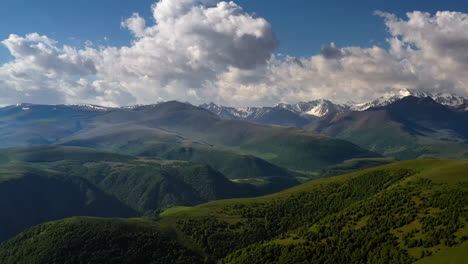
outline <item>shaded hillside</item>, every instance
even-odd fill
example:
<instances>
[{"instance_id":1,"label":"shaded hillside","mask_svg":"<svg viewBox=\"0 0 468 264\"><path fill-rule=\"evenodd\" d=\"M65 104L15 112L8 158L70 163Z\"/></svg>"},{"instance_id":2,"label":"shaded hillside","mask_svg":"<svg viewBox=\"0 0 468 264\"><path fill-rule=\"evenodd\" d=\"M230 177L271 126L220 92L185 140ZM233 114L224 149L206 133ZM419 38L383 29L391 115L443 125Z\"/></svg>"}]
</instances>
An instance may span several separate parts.
<instances>
[{"instance_id":1,"label":"shaded hillside","mask_svg":"<svg viewBox=\"0 0 468 264\"><path fill-rule=\"evenodd\" d=\"M240 197L249 197L277 191L296 183L289 183L282 181L283 185L267 184L259 187L231 182L219 172L206 165L179 161L140 159L135 157L98 151L86 148L53 146L4 149L0 158L0 209L4 213L0 217L0 240L3 240L22 231L27 227L44 222L72 216L81 216L125 217L158 214L160 210L175 206L191 206L213 200Z\"/></svg>"},{"instance_id":2,"label":"shaded hillside","mask_svg":"<svg viewBox=\"0 0 468 264\"><path fill-rule=\"evenodd\" d=\"M249 121L262 124L289 126L301 127L310 122L310 121L316 117L309 116L305 117L290 111L284 108L280 107L273 107L266 113L251 119L246 119L246 121Z\"/></svg>"},{"instance_id":3,"label":"shaded hillside","mask_svg":"<svg viewBox=\"0 0 468 264\"><path fill-rule=\"evenodd\" d=\"M0 216L0 242L17 234L30 226L49 221L77 215L85 215L107 217L125 217L138 216L137 212L121 202L117 199L98 188L87 180L79 177L73 178L63 176L59 173L40 169L23 164L8 164L0 167L0 209L2 213Z\"/></svg>"},{"instance_id":4,"label":"shaded hillside","mask_svg":"<svg viewBox=\"0 0 468 264\"><path fill-rule=\"evenodd\" d=\"M251 121L255 123L275 125L290 126L301 127L305 125L315 118L315 116L307 115L302 115L291 109L288 109L282 105L271 107L264 107L260 108L256 107L238 108L222 106L212 103L208 104L204 104L199 106L206 109L224 119L239 120Z\"/></svg>"},{"instance_id":5,"label":"shaded hillside","mask_svg":"<svg viewBox=\"0 0 468 264\"><path fill-rule=\"evenodd\" d=\"M125 220L121 219L98 219L86 217L77 217L50 223L32 228L25 233L0 246L0 262L21 264L26 263L35 263L39 264L46 263L141 263L203 263L203 257L182 246L172 237L161 231L157 224L150 220L136 219ZM11 248L17 248L13 252Z\"/></svg>"},{"instance_id":6,"label":"shaded hillside","mask_svg":"<svg viewBox=\"0 0 468 264\"><path fill-rule=\"evenodd\" d=\"M464 138L468 138L468 112L458 112L453 110L447 106L441 104L428 97L424 98L420 98L408 96L385 107L375 109L385 109L393 113L403 117L410 122L414 122L430 129L437 130L450 130L460 137Z\"/></svg>"},{"instance_id":7,"label":"shaded hillside","mask_svg":"<svg viewBox=\"0 0 468 264\"><path fill-rule=\"evenodd\" d=\"M8 147L51 144L64 137L71 135L76 132L81 130L88 122L103 112L93 109L72 106L58 105L53 106L43 105L21 104L23 105L12 106L0 108L0 148Z\"/></svg>"},{"instance_id":8,"label":"shaded hillside","mask_svg":"<svg viewBox=\"0 0 468 264\"><path fill-rule=\"evenodd\" d=\"M348 140L358 145L386 156L391 156L401 159L423 158L427 157L442 158L468 158L468 139L466 135L468 120L466 113L455 112L447 107L439 104L429 98L424 99L412 97L406 97L385 107L375 108L360 112L350 112L330 114L314 121L308 125L307 129L323 134Z\"/></svg>"},{"instance_id":9,"label":"shaded hillside","mask_svg":"<svg viewBox=\"0 0 468 264\"><path fill-rule=\"evenodd\" d=\"M440 160L417 160L396 163L349 174L312 182L272 195L256 198L217 201L190 208L174 208L163 213L160 219L152 223L170 236L166 243L176 242L176 247L182 247L189 257L203 256L204 263L413 263L420 259L429 261L433 258L443 261L448 260L447 254L454 251L461 256L459 260L467 259L466 251L457 250L468 237L466 204L468 204L468 162ZM24 251L32 257L44 252L49 253L40 260L47 263L71 254L60 245L75 245L84 257L79 261L87 261L88 257L109 251L109 244L98 245L78 231L82 228L87 228L88 224L72 219L36 227L1 245L0 256L2 263L14 263ZM135 258L139 253L127 250L135 248L134 243L111 245L111 252L116 252L115 257ZM65 236L36 230L47 230L49 225L63 225L68 221L77 222L78 226L68 230ZM150 259L162 263L176 263L171 251L156 252ZM105 236L109 232L92 229L92 235L99 237ZM149 246L159 240L160 236L155 236L146 242ZM129 237L139 233L128 227ZM96 223L105 224L108 220L95 219ZM41 243L29 243L33 239ZM140 224L130 224L136 228Z\"/></svg>"},{"instance_id":10,"label":"shaded hillside","mask_svg":"<svg viewBox=\"0 0 468 264\"><path fill-rule=\"evenodd\" d=\"M131 111L125 112L125 118L119 111L112 111L98 117L93 124L97 129L104 124L121 124L126 120L126 126L130 129L134 126L142 126L160 129L171 132L193 141L247 153L269 161L279 166L297 170L317 170L325 166L338 163L351 158L368 157L375 157L375 154L358 147L352 143L323 136L297 128L261 125L244 121L230 120L223 120L204 109L190 105L177 102L168 102L150 106L136 108ZM87 144L83 137L80 142L76 143L73 138L82 136L78 134L68 141L64 139L63 144Z\"/></svg>"},{"instance_id":11,"label":"shaded hillside","mask_svg":"<svg viewBox=\"0 0 468 264\"><path fill-rule=\"evenodd\" d=\"M44 173L57 174L69 178L80 178L84 179L117 198L139 212L144 213L149 210L157 210L177 205L194 205L213 200L255 195L256 191L253 186L236 184L230 181L221 173L206 165L180 161L147 159L131 156L99 151L87 148L77 147L51 146L38 146L34 147L5 149L3 153L3 167L17 166L25 166L43 171Z\"/></svg>"},{"instance_id":12,"label":"shaded hillside","mask_svg":"<svg viewBox=\"0 0 468 264\"><path fill-rule=\"evenodd\" d=\"M206 144L195 142L176 134L160 129L136 125L130 126L117 124L119 125L102 126L87 131L68 138L61 144L72 146L83 146L147 157L171 160L184 160L209 165L222 173L231 179L281 177L291 178L298 173L293 173L284 168L277 166L257 157L240 152L216 147Z\"/></svg>"},{"instance_id":13,"label":"shaded hillside","mask_svg":"<svg viewBox=\"0 0 468 264\"><path fill-rule=\"evenodd\" d=\"M246 168L252 167L258 177L280 177L284 170L273 171L274 165L288 169L306 171L317 171L324 167L339 163L352 158L373 157L377 155L348 142L334 139L291 127L261 125L239 120L224 120L202 108L174 101L154 105L140 106L129 108L104 108L96 106L34 105L29 104L0 108L0 147L58 144L93 147L136 155L151 153L151 157L181 159L209 164L232 178L246 178L245 172L233 172L229 168L241 167ZM292 120L287 109L279 108L267 119L276 118ZM220 156L225 156L229 164L211 159L214 151ZM197 155L182 153L188 148ZM246 159L246 154L251 156Z\"/></svg>"},{"instance_id":14,"label":"shaded hillside","mask_svg":"<svg viewBox=\"0 0 468 264\"><path fill-rule=\"evenodd\" d=\"M70 177L84 177L106 192L113 195L126 204L142 214L163 209L174 206L183 205L187 206L194 205L209 201L237 197L253 196L257 194L256 190L253 186L236 184L228 180L220 173L206 165L175 161L139 160L128 162L108 162L74 163L66 160L49 166L54 170L59 171Z\"/></svg>"}]
</instances>

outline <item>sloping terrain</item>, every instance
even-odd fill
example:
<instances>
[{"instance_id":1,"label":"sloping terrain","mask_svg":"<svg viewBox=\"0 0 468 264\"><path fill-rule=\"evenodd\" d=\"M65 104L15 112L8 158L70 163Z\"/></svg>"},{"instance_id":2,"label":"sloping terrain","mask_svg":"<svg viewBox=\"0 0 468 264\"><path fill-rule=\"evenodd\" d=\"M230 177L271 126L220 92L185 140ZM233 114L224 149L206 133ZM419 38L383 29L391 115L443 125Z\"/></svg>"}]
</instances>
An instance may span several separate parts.
<instances>
[{"instance_id":1,"label":"sloping terrain","mask_svg":"<svg viewBox=\"0 0 468 264\"><path fill-rule=\"evenodd\" d=\"M141 219L101 219L86 217L75 217L42 225L32 228L25 233L4 244L0 250L0 263L100 263L104 264L119 263L203 263L203 257L181 245L172 237L165 232L153 221ZM17 248L13 252L11 248Z\"/></svg>"},{"instance_id":2,"label":"sloping terrain","mask_svg":"<svg viewBox=\"0 0 468 264\"><path fill-rule=\"evenodd\" d=\"M250 121L255 123L264 124L288 126L302 127L311 121L316 116L305 115L283 106L282 104L274 107L261 107L263 108L256 107L238 108L222 106L212 103L200 105L200 107L204 108L222 118L225 119Z\"/></svg>"},{"instance_id":3,"label":"sloping terrain","mask_svg":"<svg viewBox=\"0 0 468 264\"><path fill-rule=\"evenodd\" d=\"M237 120L224 120L202 108L174 101L152 105L129 108L101 108L94 106L75 106L22 105L0 108L0 147L58 144L100 148L105 150L118 151L134 155L151 153L152 157L172 159L181 159L209 164L232 178L246 178L245 172L231 172L228 168L242 167L246 168L253 167L259 177L277 177L284 174L284 169L274 168L273 164L287 169L303 171L317 171L324 167L354 158L373 157L378 156L349 142L323 136L297 128L254 124L249 122ZM230 163L215 161L211 158L213 151L218 156L227 156ZM186 154L187 148L196 155ZM255 166L248 166L249 162Z\"/></svg>"},{"instance_id":4,"label":"sloping terrain","mask_svg":"<svg viewBox=\"0 0 468 264\"><path fill-rule=\"evenodd\" d=\"M468 214L466 206L468 202L468 161L432 160L428 159L401 162L307 183L273 195L256 198L216 201L194 207L173 208L163 213L160 219L151 222L163 233L171 237L166 243L176 243L176 248L182 247L191 258L203 257L204 263L412 263L418 261L448 261L454 255L446 253L457 251L459 264L467 257L466 252L459 249L468 238ZM60 246L75 245L83 257L79 261L86 261L88 256L111 254L115 257L131 259L137 256L134 243L107 244L99 245L86 239L86 235L78 232L89 224L71 219L36 227L1 245L0 256L2 263L16 263L23 252L28 252L31 256L48 251L48 256L42 258L43 263L52 262L70 254ZM50 225L67 226L67 221L75 222L78 226L67 231L66 236L54 235L51 231L39 233ZM171 258L173 251L155 252L151 260L161 259L160 263L177 263L177 258ZM92 235L102 237L110 234L105 230L101 232L93 229ZM160 236L155 236L146 242L149 246L159 241ZM110 220L94 219L99 224L105 224ZM128 227L129 237L137 233ZM30 243L34 240L41 243Z\"/></svg>"},{"instance_id":5,"label":"sloping terrain","mask_svg":"<svg viewBox=\"0 0 468 264\"><path fill-rule=\"evenodd\" d=\"M64 177L59 173L41 169L23 164L8 164L0 167L0 209L2 213L0 216L0 241L10 238L29 227L41 223L78 215L85 215L107 217L127 217L138 216L137 212L114 197L101 190L84 178L74 178Z\"/></svg>"},{"instance_id":6,"label":"sloping terrain","mask_svg":"<svg viewBox=\"0 0 468 264\"><path fill-rule=\"evenodd\" d=\"M366 111L338 113L327 115L308 124L307 129L323 134L348 140L358 145L386 156L391 156L401 159L426 158L443 158L468 159L468 116L466 112L457 112L428 98L406 97L384 107L372 108Z\"/></svg>"},{"instance_id":7,"label":"sloping terrain","mask_svg":"<svg viewBox=\"0 0 468 264\"><path fill-rule=\"evenodd\" d=\"M99 110L74 106L56 105L55 106L43 105L22 104L19 105L0 108L0 148L20 146L39 145L51 144L62 138L73 134L80 130L91 120L98 115L104 112Z\"/></svg>"},{"instance_id":8,"label":"sloping terrain","mask_svg":"<svg viewBox=\"0 0 468 264\"><path fill-rule=\"evenodd\" d=\"M136 108L123 114L118 111L111 111L98 117L90 126L97 130L104 125L125 125L130 131L135 126L144 126L152 129L156 128L202 144L207 144L219 148L227 149L252 155L266 160L276 165L290 169L306 171L317 170L326 166L338 163L351 158L374 157L378 155L358 147L352 143L323 136L297 128L291 127L272 126L256 124L244 121L232 120L224 120L204 109L190 105L177 102L168 102L150 106ZM86 146L88 140L79 133L60 142L61 144ZM94 132L82 131L93 138ZM132 133L128 133L130 139Z\"/></svg>"},{"instance_id":9,"label":"sloping terrain","mask_svg":"<svg viewBox=\"0 0 468 264\"><path fill-rule=\"evenodd\" d=\"M266 185L259 187L247 184L234 183L226 178L219 172L206 165L180 161L152 160L76 147L42 146L4 149L0 157L0 209L3 213L0 217L0 241L8 238L22 231L27 227L48 221L74 216L126 217L158 214L160 210L175 206L190 206L214 200L238 197L248 197L273 192L284 187Z\"/></svg>"},{"instance_id":10,"label":"sloping terrain","mask_svg":"<svg viewBox=\"0 0 468 264\"><path fill-rule=\"evenodd\" d=\"M284 168L275 165L257 157L240 152L216 147L208 144L204 144L193 141L176 134L160 129L147 127L139 125L119 125L101 126L73 136L66 139L66 142L59 142L64 145L75 146L81 146L146 157L171 160L182 160L209 165L224 174L231 179L258 178L279 177L292 178L299 173L294 173Z\"/></svg>"}]
</instances>

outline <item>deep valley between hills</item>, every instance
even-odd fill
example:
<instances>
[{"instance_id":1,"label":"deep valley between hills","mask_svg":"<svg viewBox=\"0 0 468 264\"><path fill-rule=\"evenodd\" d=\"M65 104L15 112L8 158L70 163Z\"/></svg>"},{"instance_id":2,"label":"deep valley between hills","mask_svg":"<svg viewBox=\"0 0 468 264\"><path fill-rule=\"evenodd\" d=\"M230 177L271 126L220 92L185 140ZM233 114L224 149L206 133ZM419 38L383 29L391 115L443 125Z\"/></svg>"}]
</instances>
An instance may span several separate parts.
<instances>
[{"instance_id":1,"label":"deep valley between hills","mask_svg":"<svg viewBox=\"0 0 468 264\"><path fill-rule=\"evenodd\" d=\"M0 108L0 208L0 263L392 263L462 263L467 257L468 181L468 115L431 100L409 96L387 105L360 111L331 112L320 117L301 119L300 127L286 126L283 118L290 119L294 112L278 115L266 123L266 116L259 122L222 117L203 108L173 101L154 105L126 108L104 109L80 106L46 105L11 106Z\"/></svg>"}]
</instances>

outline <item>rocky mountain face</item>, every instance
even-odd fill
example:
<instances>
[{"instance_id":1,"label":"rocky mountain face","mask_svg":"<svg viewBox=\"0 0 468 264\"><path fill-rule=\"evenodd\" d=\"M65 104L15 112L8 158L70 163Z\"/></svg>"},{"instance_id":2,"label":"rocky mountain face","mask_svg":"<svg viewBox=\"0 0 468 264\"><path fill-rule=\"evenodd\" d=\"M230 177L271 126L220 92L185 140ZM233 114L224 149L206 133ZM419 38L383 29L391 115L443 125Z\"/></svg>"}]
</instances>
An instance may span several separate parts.
<instances>
[{"instance_id":1,"label":"rocky mountain face","mask_svg":"<svg viewBox=\"0 0 468 264\"><path fill-rule=\"evenodd\" d=\"M459 112L468 111L468 98L448 93L439 93L433 94L422 90L404 89L397 92L383 96L369 102L361 103L338 104L326 99L322 99L292 104L281 103L273 107L231 107L220 105L214 103L199 105L206 109L225 119L244 120L265 124L288 125L292 125L301 127L315 119L333 113L338 113L354 111L365 111L369 109L387 106L406 97L429 98L440 104L448 107L455 111Z\"/></svg>"}]
</instances>

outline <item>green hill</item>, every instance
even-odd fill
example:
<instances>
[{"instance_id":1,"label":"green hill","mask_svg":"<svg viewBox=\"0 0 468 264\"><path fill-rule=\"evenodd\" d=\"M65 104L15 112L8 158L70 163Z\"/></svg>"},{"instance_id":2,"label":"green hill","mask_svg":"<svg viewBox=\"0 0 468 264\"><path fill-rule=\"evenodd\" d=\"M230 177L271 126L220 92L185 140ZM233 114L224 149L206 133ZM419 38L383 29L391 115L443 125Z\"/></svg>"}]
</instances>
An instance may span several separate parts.
<instances>
[{"instance_id":1,"label":"green hill","mask_svg":"<svg viewBox=\"0 0 468 264\"><path fill-rule=\"evenodd\" d=\"M141 126L115 125L110 126L101 126L73 136L66 139L62 144L70 146L82 146L107 150L122 153L152 158L172 160L182 160L209 165L219 171L231 179L259 178L278 177L293 178L299 176L305 176L298 173L294 173L284 168L275 165L260 158L240 152L221 148L206 144L199 143L161 129Z\"/></svg>"},{"instance_id":2,"label":"green hill","mask_svg":"<svg viewBox=\"0 0 468 264\"><path fill-rule=\"evenodd\" d=\"M0 209L2 213L0 216L0 241L10 238L27 228L40 223L72 216L81 215L88 215L106 217L125 217L138 216L137 212L121 202L117 199L98 188L87 180L79 177L74 178L64 177L59 173L42 169L25 164L9 164L0 167Z\"/></svg>"},{"instance_id":3,"label":"green hill","mask_svg":"<svg viewBox=\"0 0 468 264\"><path fill-rule=\"evenodd\" d=\"M468 241L466 241L462 243L462 244L446 250L434 256L430 256L426 258L424 258L416 262L416 264L437 264L441 263L454 264L465 264L467 259Z\"/></svg>"},{"instance_id":4,"label":"green hill","mask_svg":"<svg viewBox=\"0 0 468 264\"><path fill-rule=\"evenodd\" d=\"M180 205L195 205L214 200L231 198L252 196L256 194L255 188L250 185L237 184L227 179L220 173L206 165L177 161L166 161L138 159L130 162L101 162L81 163L71 162L67 160L49 165L53 170L62 172L69 177L81 177L86 179L141 213L158 210Z\"/></svg>"},{"instance_id":5,"label":"green hill","mask_svg":"<svg viewBox=\"0 0 468 264\"><path fill-rule=\"evenodd\" d=\"M345 141L326 137L297 128L261 125L239 120L223 120L206 110L189 105L176 102L169 102L156 105L153 109L143 110L145 115L152 118L144 121L149 125L155 125L159 127L179 134L199 142L205 142L212 145L243 151L284 167L297 170L316 170L325 166L338 163L350 158L375 157L376 155ZM157 115L151 113L158 113Z\"/></svg>"},{"instance_id":6,"label":"green hill","mask_svg":"<svg viewBox=\"0 0 468 264\"><path fill-rule=\"evenodd\" d=\"M18 162L41 163L45 164L65 160L85 163L86 162L100 161L119 162L124 162L137 159L135 157L91 149L80 147L70 147L54 146L43 146L21 147L17 148L1 149L0 156L0 164L11 162Z\"/></svg>"},{"instance_id":7,"label":"green hill","mask_svg":"<svg viewBox=\"0 0 468 264\"><path fill-rule=\"evenodd\" d=\"M175 239L165 232L153 221L141 219L100 219L85 217L76 217L49 223L35 227L0 246L0 263L32 263L97 263L108 264L115 263L202 263L203 258L196 253L179 244Z\"/></svg>"},{"instance_id":8,"label":"green hill","mask_svg":"<svg viewBox=\"0 0 468 264\"><path fill-rule=\"evenodd\" d=\"M330 166L325 168L321 170L319 175L322 178L340 175L349 173L373 167L375 167L396 162L396 160L392 158L363 158L359 159L355 159L347 160L342 163Z\"/></svg>"},{"instance_id":9,"label":"green hill","mask_svg":"<svg viewBox=\"0 0 468 264\"><path fill-rule=\"evenodd\" d=\"M93 147L97 146L109 149L122 149L134 154L148 150L148 145L154 148L153 153L162 152L173 147L175 143L198 143L190 146L200 152L207 151L206 145L224 150L218 153L226 155L225 149L239 153L252 155L284 168L303 171L316 171L324 167L338 163L354 158L375 157L379 155L363 149L349 142L323 136L297 128L255 124L250 122L235 120L223 120L205 109L187 104L176 102L167 102L151 106L145 106L129 110L111 111L98 116L89 124L87 128L69 137L64 138L56 143L60 144ZM176 146L179 150L181 146Z\"/></svg>"},{"instance_id":10,"label":"green hill","mask_svg":"<svg viewBox=\"0 0 468 264\"><path fill-rule=\"evenodd\" d=\"M143 152L150 152L156 156L181 157L191 161L201 160L207 164L211 159L201 153L219 151L218 154L229 157L229 164L218 161L208 164L231 178L243 178L238 176L247 171L256 171L267 177L279 177L271 174L272 165L302 171L317 171L325 167L353 158L374 157L379 156L349 142L326 137L297 128L255 124L250 122L235 120L224 120L202 108L173 101L158 104L129 108L108 108L88 106L46 105L22 105L0 108L0 147L12 147L38 145L61 144L89 147L96 147L112 151L120 150L128 154L137 155ZM236 153L244 156L247 154L265 161L255 160L244 161L242 157L233 161ZM179 155L188 146L199 154L194 156ZM245 168L244 172L230 172L226 167L240 167ZM255 169L250 170L249 162L258 162L263 164L251 166ZM265 172L262 167L266 161L270 163Z\"/></svg>"},{"instance_id":11,"label":"green hill","mask_svg":"<svg viewBox=\"0 0 468 264\"><path fill-rule=\"evenodd\" d=\"M123 217L149 215L157 215L160 210L175 206L191 206L214 200L238 197L251 197L273 192L287 186L288 182L279 187L269 183L259 187L248 184L232 182L219 172L206 165L180 161L146 159L76 147L50 146L37 146L9 149L3 149L0 159L0 209L3 213L0 217L0 241L15 235L28 227L44 222L78 215L112 217Z\"/></svg>"},{"instance_id":12,"label":"green hill","mask_svg":"<svg viewBox=\"0 0 468 264\"><path fill-rule=\"evenodd\" d=\"M466 224L468 220L468 162L444 160L417 160L395 163L345 175L310 182L276 194L255 198L216 201L193 207L181 207L168 210L162 214L159 220L152 222L173 239L177 245L184 248L193 259L202 256L204 263L412 263L418 261L445 261L457 255L459 259L467 259L466 251L459 249L468 238L468 230ZM0 256L2 263L15 263L22 251L34 255L40 252L49 252L50 257L42 260L51 262L69 252L50 246L41 249L29 240L39 238L36 230L48 226L44 225L32 229L1 245ZM90 247L78 232L70 231L84 257L108 251L106 245ZM113 245L111 249L130 259L137 254L126 250L133 247L132 243ZM40 239L52 245L62 237L42 232ZM178 263L175 258L166 259L172 252L158 253L152 257L164 259L161 263ZM103 223L109 220L94 220ZM65 245L72 243L65 239Z\"/></svg>"}]
</instances>

